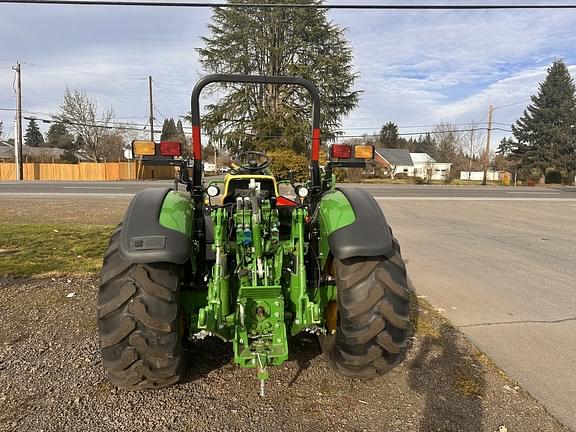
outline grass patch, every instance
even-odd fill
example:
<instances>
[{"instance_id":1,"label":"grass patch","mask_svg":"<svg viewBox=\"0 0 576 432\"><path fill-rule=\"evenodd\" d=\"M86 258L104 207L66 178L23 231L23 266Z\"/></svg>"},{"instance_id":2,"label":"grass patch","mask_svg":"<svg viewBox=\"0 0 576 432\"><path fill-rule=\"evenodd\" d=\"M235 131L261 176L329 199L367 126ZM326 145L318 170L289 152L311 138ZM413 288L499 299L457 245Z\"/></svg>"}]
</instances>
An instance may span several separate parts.
<instances>
[{"instance_id":1,"label":"grass patch","mask_svg":"<svg viewBox=\"0 0 576 432\"><path fill-rule=\"evenodd\" d=\"M0 275L32 276L50 273L57 274L83 274L95 272L101 267L103 255L114 227L110 226L100 226L52 224L11 224L1 223L0 228Z\"/></svg>"},{"instance_id":2,"label":"grass patch","mask_svg":"<svg viewBox=\"0 0 576 432\"><path fill-rule=\"evenodd\" d=\"M455 372L455 386L457 390L464 394L469 396L473 396L484 397L485 395L483 382L481 377L476 375L480 373L475 374L471 367L458 367Z\"/></svg>"}]
</instances>

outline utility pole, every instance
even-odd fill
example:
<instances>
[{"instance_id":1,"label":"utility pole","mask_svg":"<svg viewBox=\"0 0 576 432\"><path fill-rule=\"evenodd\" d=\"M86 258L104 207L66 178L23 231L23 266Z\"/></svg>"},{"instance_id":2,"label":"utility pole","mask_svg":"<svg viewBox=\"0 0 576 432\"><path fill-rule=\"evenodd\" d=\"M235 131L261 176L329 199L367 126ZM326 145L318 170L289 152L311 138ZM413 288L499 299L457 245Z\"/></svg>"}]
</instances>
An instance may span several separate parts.
<instances>
[{"instance_id":1,"label":"utility pole","mask_svg":"<svg viewBox=\"0 0 576 432\"><path fill-rule=\"evenodd\" d=\"M488 160L489 156L489 151L491 138L492 126L493 111L494 109L492 104L489 108L488 119L488 126L487 131L486 146L484 152L484 172L482 185L486 185L487 183Z\"/></svg>"},{"instance_id":2,"label":"utility pole","mask_svg":"<svg viewBox=\"0 0 576 432\"><path fill-rule=\"evenodd\" d=\"M154 120L153 103L152 82L152 76L148 76L149 86L149 119L151 131L150 132L150 137L151 141L154 141Z\"/></svg>"},{"instance_id":3,"label":"utility pole","mask_svg":"<svg viewBox=\"0 0 576 432\"><path fill-rule=\"evenodd\" d=\"M149 98L149 112L150 134L150 140L154 143L154 118L153 103L152 80L152 76L148 76ZM140 179L140 175L142 166L142 161L143 157L141 155L137 165L136 176L136 180Z\"/></svg>"},{"instance_id":4,"label":"utility pole","mask_svg":"<svg viewBox=\"0 0 576 432\"><path fill-rule=\"evenodd\" d=\"M23 137L22 132L22 98L21 75L21 66L18 62L12 69L16 71L16 100L17 104L16 109L15 154L16 180L19 181L23 180L22 146Z\"/></svg>"}]
</instances>

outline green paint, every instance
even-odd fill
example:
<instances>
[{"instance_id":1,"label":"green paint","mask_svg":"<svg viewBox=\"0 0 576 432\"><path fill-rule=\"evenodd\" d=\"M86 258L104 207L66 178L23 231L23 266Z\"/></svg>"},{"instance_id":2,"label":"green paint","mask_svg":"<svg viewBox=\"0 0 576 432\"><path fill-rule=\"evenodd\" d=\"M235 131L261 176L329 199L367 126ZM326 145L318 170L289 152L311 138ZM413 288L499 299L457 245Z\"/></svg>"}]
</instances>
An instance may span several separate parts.
<instances>
[{"instance_id":1,"label":"green paint","mask_svg":"<svg viewBox=\"0 0 576 432\"><path fill-rule=\"evenodd\" d=\"M319 213L320 233L319 246L319 256L322 268L324 268L330 252L328 239L331 234L335 231L351 224L355 221L355 216L353 208L342 192L334 190L325 194L322 198L319 205L320 208Z\"/></svg>"},{"instance_id":2,"label":"green paint","mask_svg":"<svg viewBox=\"0 0 576 432\"><path fill-rule=\"evenodd\" d=\"M330 234L336 230L351 224L355 221L355 214L349 202L342 192L335 190L327 193L323 196L320 202L320 218L327 230L327 233Z\"/></svg>"},{"instance_id":3,"label":"green paint","mask_svg":"<svg viewBox=\"0 0 576 432\"><path fill-rule=\"evenodd\" d=\"M166 196L163 202L159 217L159 221L160 225L173 230L178 231L190 237L192 236L193 218L193 204L190 198L190 196L182 192L170 191Z\"/></svg>"},{"instance_id":4,"label":"green paint","mask_svg":"<svg viewBox=\"0 0 576 432\"><path fill-rule=\"evenodd\" d=\"M269 201L252 195L250 201L245 201L243 206L233 208L232 213L228 214L230 208L214 208L211 213L214 229L214 239L213 250L216 257L207 286L205 302L200 308L189 304L186 309L196 324L196 329L201 329L232 343L235 363L247 368L256 368L258 379L268 379L268 366L281 365L288 357L288 331L295 335L310 326L319 324L321 320L320 307L310 300L307 285L305 254L307 248L305 231L307 210L299 208L293 210L286 222L290 223L290 237L281 240L279 214L277 209L272 207ZM230 215L233 222L229 232ZM196 300L189 296L187 302Z\"/></svg>"}]
</instances>

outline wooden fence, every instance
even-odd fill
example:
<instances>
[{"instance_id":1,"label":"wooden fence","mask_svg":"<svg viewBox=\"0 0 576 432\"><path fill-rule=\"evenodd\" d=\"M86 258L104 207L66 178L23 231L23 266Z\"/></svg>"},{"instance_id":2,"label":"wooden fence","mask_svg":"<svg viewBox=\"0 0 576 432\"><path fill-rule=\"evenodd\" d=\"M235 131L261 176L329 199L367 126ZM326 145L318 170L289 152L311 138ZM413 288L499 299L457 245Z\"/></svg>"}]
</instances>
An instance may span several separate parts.
<instances>
[{"instance_id":1,"label":"wooden fence","mask_svg":"<svg viewBox=\"0 0 576 432\"><path fill-rule=\"evenodd\" d=\"M109 181L145 179L173 179L175 175L175 167L169 166L139 166L139 162L118 162L94 163L83 162L76 164L38 163L23 163L23 176L24 180L66 181ZM0 164L0 180L5 181L12 180L16 180L15 168L15 164L4 162Z\"/></svg>"}]
</instances>

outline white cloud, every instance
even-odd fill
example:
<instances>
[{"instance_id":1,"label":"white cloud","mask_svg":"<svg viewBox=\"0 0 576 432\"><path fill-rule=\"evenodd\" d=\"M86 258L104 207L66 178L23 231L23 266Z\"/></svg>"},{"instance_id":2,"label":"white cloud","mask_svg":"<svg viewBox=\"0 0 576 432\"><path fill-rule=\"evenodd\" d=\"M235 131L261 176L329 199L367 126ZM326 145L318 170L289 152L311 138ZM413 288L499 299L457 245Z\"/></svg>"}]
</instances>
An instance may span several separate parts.
<instances>
[{"instance_id":1,"label":"white cloud","mask_svg":"<svg viewBox=\"0 0 576 432\"><path fill-rule=\"evenodd\" d=\"M571 13L547 11L515 12L368 12L336 11L329 14L336 23L348 28L347 35L354 49L355 69L361 74L356 87L363 91L361 105L342 123L349 133L373 132L389 120L403 126L433 124L440 121L463 123L483 119L490 103L500 106L527 99L536 91L538 82L544 78L547 65L556 57L564 57L569 64L576 64L576 16ZM210 11L194 9L116 9L76 7L33 7L1 5L0 40L9 40L0 55L0 108L14 107L11 66L19 58L23 63L25 111L53 113L57 111L66 87L83 88L103 106L112 106L119 117L145 123L147 116L147 75L153 75L157 111L168 117L179 116L189 109L191 88L202 73L194 47L201 46L201 36L206 34ZM512 123L522 111L524 105L516 105L495 112L496 122ZM0 110L0 120L4 120L5 132L11 128L13 113ZM157 113L158 122L163 117Z\"/></svg>"}]
</instances>

